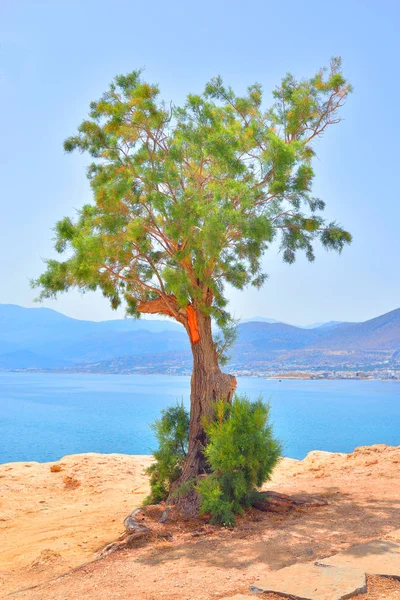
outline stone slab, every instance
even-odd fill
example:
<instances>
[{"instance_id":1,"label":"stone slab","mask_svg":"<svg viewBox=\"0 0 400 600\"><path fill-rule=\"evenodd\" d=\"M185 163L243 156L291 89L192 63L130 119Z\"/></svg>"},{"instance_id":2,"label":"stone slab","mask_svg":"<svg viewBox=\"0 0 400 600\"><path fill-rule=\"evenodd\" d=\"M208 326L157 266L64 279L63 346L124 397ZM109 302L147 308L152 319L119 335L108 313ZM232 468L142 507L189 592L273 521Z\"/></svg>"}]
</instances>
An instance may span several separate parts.
<instances>
[{"instance_id":1,"label":"stone slab","mask_svg":"<svg viewBox=\"0 0 400 600\"><path fill-rule=\"evenodd\" d=\"M400 544L389 540L374 540L369 542L353 546L345 551L320 561L321 564L346 567L358 569L363 571L370 575L376 575L396 577L400 579Z\"/></svg>"},{"instance_id":2,"label":"stone slab","mask_svg":"<svg viewBox=\"0 0 400 600\"><path fill-rule=\"evenodd\" d=\"M268 592L299 600L344 600L353 596L367 591L366 576L364 571L352 568L310 564L296 564L286 568L271 572L261 581L251 586L250 590L254 592Z\"/></svg>"}]
</instances>

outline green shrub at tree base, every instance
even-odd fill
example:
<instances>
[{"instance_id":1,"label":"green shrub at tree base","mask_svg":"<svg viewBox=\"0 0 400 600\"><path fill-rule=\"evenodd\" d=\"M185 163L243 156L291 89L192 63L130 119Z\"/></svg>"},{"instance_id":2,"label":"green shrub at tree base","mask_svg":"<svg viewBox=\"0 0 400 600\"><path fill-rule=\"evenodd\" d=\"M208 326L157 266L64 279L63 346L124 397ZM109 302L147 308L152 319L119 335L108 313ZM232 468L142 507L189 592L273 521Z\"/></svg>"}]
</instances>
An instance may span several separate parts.
<instances>
[{"instance_id":1,"label":"green shrub at tree base","mask_svg":"<svg viewBox=\"0 0 400 600\"><path fill-rule=\"evenodd\" d=\"M154 453L155 462L146 470L150 477L151 492L145 501L146 504L154 504L165 500L168 496L172 483L178 479L182 472L183 463L187 454L189 434L189 415L182 403L164 410L163 409L161 418L155 421L152 427L158 443L158 448Z\"/></svg>"},{"instance_id":2,"label":"green shrub at tree base","mask_svg":"<svg viewBox=\"0 0 400 600\"><path fill-rule=\"evenodd\" d=\"M261 398L253 402L246 397L237 395L231 405L220 400L215 406L215 418L206 424L205 428L208 439L208 444L204 451L212 473L198 483L197 489L201 499L200 509L202 513L210 513L213 522L229 526L235 524L235 514L243 514L243 507L249 507L262 484L269 479L282 453L282 445L273 435L272 426L269 421L269 405L263 402Z\"/></svg>"},{"instance_id":3,"label":"green shrub at tree base","mask_svg":"<svg viewBox=\"0 0 400 600\"><path fill-rule=\"evenodd\" d=\"M236 395L231 405L222 400L216 403L214 409L214 418L205 424L208 441L204 451L211 472L205 475L194 485L200 497L200 511L211 515L212 522L228 526L235 525L235 514L243 514L243 507L249 507L262 484L269 479L281 455L282 448L280 442L274 438L269 418L269 406L260 399L252 402L245 396ZM189 432L189 415L182 403L162 411L162 417L152 425L159 447L154 453L155 461L146 472L150 475L151 493L144 503L151 504L160 502L168 498L172 484L179 479L188 448ZM175 491L177 497L185 491L179 487ZM195 482L191 481L184 484L192 489Z\"/></svg>"}]
</instances>

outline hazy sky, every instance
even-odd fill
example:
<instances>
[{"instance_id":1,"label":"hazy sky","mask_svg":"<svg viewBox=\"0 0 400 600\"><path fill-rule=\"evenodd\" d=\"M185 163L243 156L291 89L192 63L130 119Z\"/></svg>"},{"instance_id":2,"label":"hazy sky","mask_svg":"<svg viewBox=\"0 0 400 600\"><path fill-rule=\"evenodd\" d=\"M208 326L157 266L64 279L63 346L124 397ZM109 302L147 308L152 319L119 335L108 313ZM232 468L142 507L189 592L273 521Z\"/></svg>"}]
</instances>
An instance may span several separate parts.
<instances>
[{"instance_id":1,"label":"hazy sky","mask_svg":"<svg viewBox=\"0 0 400 600\"><path fill-rule=\"evenodd\" d=\"M84 170L88 157L65 155L61 144L87 114L89 101L100 96L115 75L145 66L147 79L160 84L163 98L179 103L187 93L201 91L206 81L218 73L239 92L256 80L263 84L268 101L273 88L288 70L300 77L311 75L334 55L343 56L345 74L356 88L343 112L344 122L330 129L318 146L316 193L327 202L327 216L335 218L354 234L354 243L340 256L320 250L315 263L310 265L303 258L291 266L284 265L277 253L271 252L265 260L270 279L261 291L230 292L232 312L241 317L260 315L300 324L330 320L364 320L400 306L399 260L400 256L400 203L398 185L400 62L398 26L400 15L399 2L368 0L339 0L333 3L254 0L245 2L210 0L196 2L72 0L0 0L0 167L1 171L0 302L31 306L35 292L30 289L28 279L39 275L43 267L40 257L52 257L52 227L57 219L71 214L91 197ZM104 319L117 317L100 295L71 293L45 305L78 318Z\"/></svg>"}]
</instances>

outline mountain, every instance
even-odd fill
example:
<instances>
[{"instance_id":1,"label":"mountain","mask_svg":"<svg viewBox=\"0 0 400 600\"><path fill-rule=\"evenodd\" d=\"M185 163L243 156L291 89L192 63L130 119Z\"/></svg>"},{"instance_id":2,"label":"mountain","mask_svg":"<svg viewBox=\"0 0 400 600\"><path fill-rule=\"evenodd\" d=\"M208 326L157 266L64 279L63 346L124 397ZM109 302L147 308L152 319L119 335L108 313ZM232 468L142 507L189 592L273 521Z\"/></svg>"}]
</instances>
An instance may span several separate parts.
<instances>
[{"instance_id":1,"label":"mountain","mask_svg":"<svg viewBox=\"0 0 400 600\"><path fill-rule=\"evenodd\" d=\"M236 370L244 369L246 364L258 369L317 370L335 369L354 370L400 368L400 308L386 314L362 323L337 323L329 327L316 327L309 330L283 324L243 324L240 328L238 341L232 352L232 364Z\"/></svg>"},{"instance_id":2,"label":"mountain","mask_svg":"<svg viewBox=\"0 0 400 600\"><path fill-rule=\"evenodd\" d=\"M60 369L86 371L119 372L172 372L177 373L190 371L191 355L186 333L181 325L165 320L128 319L99 322L72 319L53 310L42 308L24 308L13 305L0 305L0 370L27 369ZM231 352L231 369L236 371L251 370L258 371L286 369L380 369L400 365L400 308L362 323L350 323L332 322L305 328L291 325L264 318L256 321L249 319L239 324L237 341Z\"/></svg>"},{"instance_id":3,"label":"mountain","mask_svg":"<svg viewBox=\"0 0 400 600\"><path fill-rule=\"evenodd\" d=\"M245 323L257 322L270 323L277 323L281 322L274 319L272 319L263 317L259 317L258 316L243 320L240 322Z\"/></svg>"},{"instance_id":4,"label":"mountain","mask_svg":"<svg viewBox=\"0 0 400 600\"><path fill-rule=\"evenodd\" d=\"M80 320L69 317L51 309L41 307L35 308L27 308L10 304L0 304L0 337L9 336L17 340L20 334L23 338L35 336L39 330L42 336L49 332L53 332L56 327L66 336L70 331L72 336L76 332L85 333L91 331L129 331L144 330L156 332L165 331L178 331L182 329L180 325L170 320L164 320L136 319L130 318L97 322L93 321Z\"/></svg>"},{"instance_id":5,"label":"mountain","mask_svg":"<svg viewBox=\"0 0 400 600\"><path fill-rule=\"evenodd\" d=\"M342 323L341 321L330 321L328 322L320 322L305 326L302 327L306 329L323 328L329 328L334 327Z\"/></svg>"},{"instance_id":6,"label":"mountain","mask_svg":"<svg viewBox=\"0 0 400 600\"><path fill-rule=\"evenodd\" d=\"M333 327L343 322L339 321L331 321L327 322L320 322L308 325L302 326L293 326L303 329L311 329L323 327L324 328ZM273 319L262 317L256 317L258 316L242 320L241 323L261 322L264 323L283 323L283 322Z\"/></svg>"},{"instance_id":7,"label":"mountain","mask_svg":"<svg viewBox=\"0 0 400 600\"><path fill-rule=\"evenodd\" d=\"M282 323L268 323L252 322L239 325L239 330L238 345L237 351L245 351L246 348L263 352L278 351L296 349L306 347L325 334L318 329L306 329Z\"/></svg>"},{"instance_id":8,"label":"mountain","mask_svg":"<svg viewBox=\"0 0 400 600\"><path fill-rule=\"evenodd\" d=\"M68 366L68 363L48 357L39 356L32 352L22 350L9 353L0 356L0 370L22 370L30 369L39 370L44 369L46 370L64 368Z\"/></svg>"},{"instance_id":9,"label":"mountain","mask_svg":"<svg viewBox=\"0 0 400 600\"><path fill-rule=\"evenodd\" d=\"M128 319L98 322L73 319L53 310L45 308L26 308L14 305L0 305L0 357L6 354L24 351L43 357L51 357L74 364L90 360L105 360L117 355L154 353L160 351L173 351L185 347L186 337L183 327L176 323L165 320Z\"/></svg>"},{"instance_id":10,"label":"mountain","mask_svg":"<svg viewBox=\"0 0 400 600\"><path fill-rule=\"evenodd\" d=\"M344 348L348 350L357 350L394 351L400 349L400 309L397 309L363 323L342 323L333 328L333 330L327 332L323 339L321 347L338 350Z\"/></svg>"}]
</instances>

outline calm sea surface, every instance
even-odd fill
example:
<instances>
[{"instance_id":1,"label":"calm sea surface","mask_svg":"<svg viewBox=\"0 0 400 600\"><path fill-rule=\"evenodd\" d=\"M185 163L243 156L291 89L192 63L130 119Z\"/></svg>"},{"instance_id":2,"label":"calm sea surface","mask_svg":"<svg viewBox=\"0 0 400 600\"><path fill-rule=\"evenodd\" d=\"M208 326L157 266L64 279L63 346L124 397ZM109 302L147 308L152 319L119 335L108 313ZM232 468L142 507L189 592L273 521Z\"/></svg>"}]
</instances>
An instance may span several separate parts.
<instances>
[{"instance_id":1,"label":"calm sea surface","mask_svg":"<svg viewBox=\"0 0 400 600\"><path fill-rule=\"evenodd\" d=\"M15 461L47 461L56 460L67 454L87 452L149 454L156 445L148 424L158 417L162 409L181 399L188 405L189 395L189 377L157 376L29 374L25 373L0 373L0 463ZM285 456L302 459L311 449L350 452L357 446L378 443L400 445L400 382L372 381L282 381L243 377L238 380L238 389L254 399L260 395L270 400L275 433L283 442Z\"/></svg>"}]
</instances>

